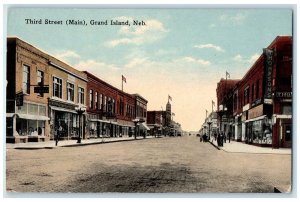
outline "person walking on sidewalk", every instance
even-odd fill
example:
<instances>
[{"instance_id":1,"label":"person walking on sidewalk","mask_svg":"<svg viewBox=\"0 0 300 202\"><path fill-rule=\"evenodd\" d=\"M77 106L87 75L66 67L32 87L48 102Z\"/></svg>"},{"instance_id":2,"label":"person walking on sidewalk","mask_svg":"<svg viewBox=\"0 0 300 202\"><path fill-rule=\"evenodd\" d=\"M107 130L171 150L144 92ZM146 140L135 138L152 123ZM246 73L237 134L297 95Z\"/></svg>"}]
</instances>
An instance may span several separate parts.
<instances>
[{"instance_id":1,"label":"person walking on sidewalk","mask_svg":"<svg viewBox=\"0 0 300 202\"><path fill-rule=\"evenodd\" d=\"M230 144L231 136L231 132L229 130L228 135L228 141Z\"/></svg>"},{"instance_id":2,"label":"person walking on sidewalk","mask_svg":"<svg viewBox=\"0 0 300 202\"><path fill-rule=\"evenodd\" d=\"M225 133L223 133L224 143L226 143L226 141L227 137L226 137Z\"/></svg>"},{"instance_id":3,"label":"person walking on sidewalk","mask_svg":"<svg viewBox=\"0 0 300 202\"><path fill-rule=\"evenodd\" d=\"M224 137L224 133L222 131L220 134L220 146L223 147Z\"/></svg>"},{"instance_id":4,"label":"person walking on sidewalk","mask_svg":"<svg viewBox=\"0 0 300 202\"><path fill-rule=\"evenodd\" d=\"M56 136L56 147L58 144L58 142L63 129L60 123L59 124L59 125Z\"/></svg>"}]
</instances>

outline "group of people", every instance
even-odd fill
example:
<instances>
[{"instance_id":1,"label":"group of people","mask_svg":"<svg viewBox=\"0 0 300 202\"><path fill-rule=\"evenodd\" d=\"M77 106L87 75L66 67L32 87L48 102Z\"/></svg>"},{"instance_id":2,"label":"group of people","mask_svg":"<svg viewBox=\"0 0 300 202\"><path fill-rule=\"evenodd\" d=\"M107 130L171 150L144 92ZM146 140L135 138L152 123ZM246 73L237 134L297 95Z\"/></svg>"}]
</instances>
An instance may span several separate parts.
<instances>
[{"instance_id":1,"label":"group of people","mask_svg":"<svg viewBox=\"0 0 300 202\"><path fill-rule=\"evenodd\" d=\"M225 133L222 131L220 132L217 133L216 131L214 134L214 140L217 141L217 145L221 147L222 147L224 143L226 143L228 137L228 141L230 144L231 136L231 132L228 132L226 137ZM204 136L200 136L200 141L207 142L209 140L209 136L208 138L207 134L202 135Z\"/></svg>"}]
</instances>

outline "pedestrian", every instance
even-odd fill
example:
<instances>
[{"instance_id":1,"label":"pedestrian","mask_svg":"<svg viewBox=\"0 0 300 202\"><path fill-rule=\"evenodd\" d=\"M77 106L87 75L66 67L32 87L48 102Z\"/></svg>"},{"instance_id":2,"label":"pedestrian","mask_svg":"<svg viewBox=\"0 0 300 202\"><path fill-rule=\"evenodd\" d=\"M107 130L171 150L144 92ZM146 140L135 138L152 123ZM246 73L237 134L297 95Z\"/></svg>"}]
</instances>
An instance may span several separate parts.
<instances>
[{"instance_id":1,"label":"pedestrian","mask_svg":"<svg viewBox=\"0 0 300 202\"><path fill-rule=\"evenodd\" d=\"M220 146L223 147L224 137L224 133L222 131L220 134Z\"/></svg>"},{"instance_id":2,"label":"pedestrian","mask_svg":"<svg viewBox=\"0 0 300 202\"><path fill-rule=\"evenodd\" d=\"M226 143L226 141L227 135L226 137L225 132L223 136L224 140L224 143Z\"/></svg>"},{"instance_id":3,"label":"pedestrian","mask_svg":"<svg viewBox=\"0 0 300 202\"><path fill-rule=\"evenodd\" d=\"M220 146L221 146L221 135L222 134L218 133L217 138L217 145Z\"/></svg>"},{"instance_id":4,"label":"pedestrian","mask_svg":"<svg viewBox=\"0 0 300 202\"><path fill-rule=\"evenodd\" d=\"M58 142L63 129L60 123L59 124L59 125L56 136L56 147L58 144Z\"/></svg>"},{"instance_id":5,"label":"pedestrian","mask_svg":"<svg viewBox=\"0 0 300 202\"><path fill-rule=\"evenodd\" d=\"M228 137L228 141L230 144L231 136L231 132L229 130Z\"/></svg>"}]
</instances>

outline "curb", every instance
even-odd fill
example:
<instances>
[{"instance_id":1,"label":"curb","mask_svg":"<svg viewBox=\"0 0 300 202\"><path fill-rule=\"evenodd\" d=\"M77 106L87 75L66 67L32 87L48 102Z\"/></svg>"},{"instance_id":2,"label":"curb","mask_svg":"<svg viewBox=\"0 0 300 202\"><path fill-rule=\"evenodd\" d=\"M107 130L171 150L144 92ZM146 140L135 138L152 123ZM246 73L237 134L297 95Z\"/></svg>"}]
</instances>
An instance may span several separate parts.
<instances>
[{"instance_id":1,"label":"curb","mask_svg":"<svg viewBox=\"0 0 300 202\"><path fill-rule=\"evenodd\" d=\"M211 142L210 141L208 142L216 148L216 149L221 150L220 148Z\"/></svg>"},{"instance_id":2,"label":"curb","mask_svg":"<svg viewBox=\"0 0 300 202\"><path fill-rule=\"evenodd\" d=\"M142 140L153 139L157 139L155 138L141 138L137 139L132 139L116 140L108 141L104 141L85 143L79 143L67 145L55 146L49 146L33 147L17 147L12 149L27 150L31 150L48 149L54 149L60 147L75 147L84 146L100 144L113 143L120 142L131 141Z\"/></svg>"}]
</instances>

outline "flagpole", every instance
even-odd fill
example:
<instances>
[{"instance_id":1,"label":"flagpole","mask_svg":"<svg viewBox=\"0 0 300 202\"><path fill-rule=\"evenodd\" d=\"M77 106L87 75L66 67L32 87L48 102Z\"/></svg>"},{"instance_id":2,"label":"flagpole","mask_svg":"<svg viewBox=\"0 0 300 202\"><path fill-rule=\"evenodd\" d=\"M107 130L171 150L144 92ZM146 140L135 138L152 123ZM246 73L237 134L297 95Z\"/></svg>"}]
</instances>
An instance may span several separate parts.
<instances>
[{"instance_id":1,"label":"flagpole","mask_svg":"<svg viewBox=\"0 0 300 202\"><path fill-rule=\"evenodd\" d=\"M122 93L123 91L123 77L122 79Z\"/></svg>"}]
</instances>

